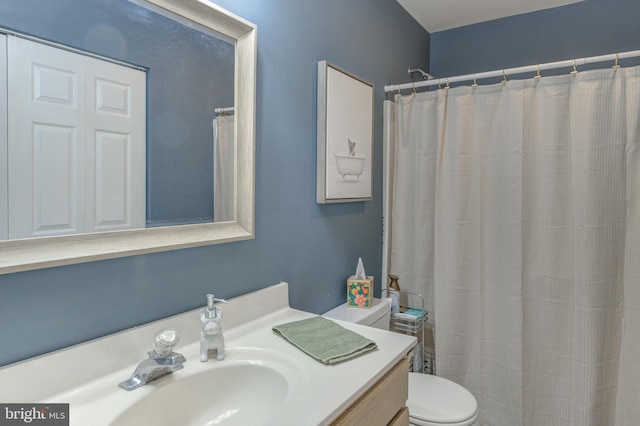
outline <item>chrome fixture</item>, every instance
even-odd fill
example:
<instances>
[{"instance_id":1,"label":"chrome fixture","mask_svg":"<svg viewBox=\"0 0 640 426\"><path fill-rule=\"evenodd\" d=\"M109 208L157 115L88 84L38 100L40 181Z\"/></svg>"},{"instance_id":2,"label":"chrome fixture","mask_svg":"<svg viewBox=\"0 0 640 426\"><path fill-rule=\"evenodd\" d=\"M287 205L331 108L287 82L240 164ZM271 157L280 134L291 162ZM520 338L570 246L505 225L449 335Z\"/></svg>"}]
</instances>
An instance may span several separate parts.
<instances>
[{"instance_id":1,"label":"chrome fixture","mask_svg":"<svg viewBox=\"0 0 640 426\"><path fill-rule=\"evenodd\" d=\"M156 334L154 341L154 349L148 352L148 358L141 362L136 368L131 377L127 380L119 383L120 387L128 391L135 389L163 376L174 372L183 368L183 363L187 361L184 356L172 351L180 339L179 335L175 329L170 328L161 331Z\"/></svg>"},{"instance_id":2,"label":"chrome fixture","mask_svg":"<svg viewBox=\"0 0 640 426\"><path fill-rule=\"evenodd\" d=\"M431 75L432 74L427 73L422 70L418 68L409 68L408 70L408 74L412 77L414 73L420 73L422 77L423 80L430 80L435 78Z\"/></svg>"}]
</instances>

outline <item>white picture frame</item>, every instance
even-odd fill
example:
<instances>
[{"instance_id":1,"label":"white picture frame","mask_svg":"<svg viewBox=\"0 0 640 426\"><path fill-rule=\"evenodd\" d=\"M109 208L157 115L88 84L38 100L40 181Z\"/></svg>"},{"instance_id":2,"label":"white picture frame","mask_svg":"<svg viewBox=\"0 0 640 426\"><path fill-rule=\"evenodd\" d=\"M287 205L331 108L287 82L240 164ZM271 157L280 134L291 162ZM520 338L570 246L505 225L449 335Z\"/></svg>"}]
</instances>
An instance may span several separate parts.
<instances>
[{"instance_id":1,"label":"white picture frame","mask_svg":"<svg viewBox=\"0 0 640 426\"><path fill-rule=\"evenodd\" d=\"M373 113L374 85L354 74L326 61L319 61L318 65L317 110L317 203L321 204L346 202L369 201L373 199Z\"/></svg>"}]
</instances>

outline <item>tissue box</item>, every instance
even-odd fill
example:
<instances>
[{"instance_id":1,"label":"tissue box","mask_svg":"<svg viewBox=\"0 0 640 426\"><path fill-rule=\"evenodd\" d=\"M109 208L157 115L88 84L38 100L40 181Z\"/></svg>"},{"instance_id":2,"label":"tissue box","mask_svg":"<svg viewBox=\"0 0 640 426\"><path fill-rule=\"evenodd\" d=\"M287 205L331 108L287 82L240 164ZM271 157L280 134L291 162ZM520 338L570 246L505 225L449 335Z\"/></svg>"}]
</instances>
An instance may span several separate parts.
<instances>
[{"instance_id":1,"label":"tissue box","mask_svg":"<svg viewBox=\"0 0 640 426\"><path fill-rule=\"evenodd\" d=\"M347 282L347 307L365 308L369 309L372 305L374 284L374 276L367 276L366 279L356 279L352 275Z\"/></svg>"}]
</instances>

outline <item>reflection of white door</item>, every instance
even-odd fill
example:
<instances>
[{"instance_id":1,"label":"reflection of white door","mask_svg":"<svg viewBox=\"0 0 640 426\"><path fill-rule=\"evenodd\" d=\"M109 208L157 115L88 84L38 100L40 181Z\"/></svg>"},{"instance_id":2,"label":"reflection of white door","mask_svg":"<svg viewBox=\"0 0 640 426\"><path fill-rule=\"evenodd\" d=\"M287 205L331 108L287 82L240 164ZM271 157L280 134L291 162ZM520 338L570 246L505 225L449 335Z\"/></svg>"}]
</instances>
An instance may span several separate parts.
<instances>
[{"instance_id":1,"label":"reflection of white door","mask_svg":"<svg viewBox=\"0 0 640 426\"><path fill-rule=\"evenodd\" d=\"M119 229L144 228L146 224L146 203L145 98L146 76L144 72L102 61L91 59L87 64L86 70L87 86L87 104L90 110L86 117L86 155L88 168L86 176L88 187L92 189L87 192L87 226L89 231L101 231Z\"/></svg>"},{"instance_id":2,"label":"reflection of white door","mask_svg":"<svg viewBox=\"0 0 640 426\"><path fill-rule=\"evenodd\" d=\"M235 154L234 149L234 124L235 120L233 115L222 115L213 120L213 136L214 154L213 158L214 170L214 222L221 222L234 220L234 179L233 181L235 163L234 158Z\"/></svg>"},{"instance_id":3,"label":"reflection of white door","mask_svg":"<svg viewBox=\"0 0 640 426\"><path fill-rule=\"evenodd\" d=\"M137 70L15 37L8 36L8 160L9 239L145 227L145 73Z\"/></svg>"},{"instance_id":4,"label":"reflection of white door","mask_svg":"<svg viewBox=\"0 0 640 426\"><path fill-rule=\"evenodd\" d=\"M7 87L6 64L6 43L7 37L0 33L0 240L4 240L8 239L8 226L7 173Z\"/></svg>"}]
</instances>

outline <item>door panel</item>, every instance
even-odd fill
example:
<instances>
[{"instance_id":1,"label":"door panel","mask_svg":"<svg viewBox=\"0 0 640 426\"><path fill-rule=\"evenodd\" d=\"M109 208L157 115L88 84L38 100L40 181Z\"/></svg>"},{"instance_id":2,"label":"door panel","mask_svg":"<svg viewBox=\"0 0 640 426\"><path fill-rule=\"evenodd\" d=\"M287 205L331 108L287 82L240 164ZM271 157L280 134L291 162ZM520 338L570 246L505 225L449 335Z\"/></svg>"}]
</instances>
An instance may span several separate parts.
<instances>
[{"instance_id":1,"label":"door panel","mask_svg":"<svg viewBox=\"0 0 640 426\"><path fill-rule=\"evenodd\" d=\"M131 137L127 134L101 132L96 132L95 141L96 162L95 173L95 228L118 227L130 223L131 215L127 198L130 192L127 188L130 184L127 171L131 148Z\"/></svg>"},{"instance_id":2,"label":"door panel","mask_svg":"<svg viewBox=\"0 0 640 426\"><path fill-rule=\"evenodd\" d=\"M87 204L89 227L92 231L135 228L144 228L146 224L146 178L145 73L118 65L88 58L87 67L87 103L92 106L91 111L87 118L87 144L88 162L94 166L87 169L87 181L92 187L93 201Z\"/></svg>"},{"instance_id":3,"label":"door panel","mask_svg":"<svg viewBox=\"0 0 640 426\"><path fill-rule=\"evenodd\" d=\"M4 240L8 239L8 188L7 149L8 151L7 140L8 133L7 124L7 70L6 68L7 38L4 34L0 34L0 240Z\"/></svg>"},{"instance_id":4,"label":"door panel","mask_svg":"<svg viewBox=\"0 0 640 426\"><path fill-rule=\"evenodd\" d=\"M0 224L0 238L9 239L138 228L146 227L146 74L142 71L13 36L7 36L8 59L7 70L8 92L6 98L11 106L7 113L9 118L6 167L8 184L4 200L6 217L5 238ZM0 204L3 199L0 188Z\"/></svg>"},{"instance_id":5,"label":"door panel","mask_svg":"<svg viewBox=\"0 0 640 426\"><path fill-rule=\"evenodd\" d=\"M77 129L72 127L33 123L32 188L33 192L24 191L24 195L32 196L32 207L33 211L31 236L43 236L61 234L75 233L83 229L83 213L80 206L84 204L83 195L83 180L79 177L77 168L79 147ZM30 200L23 200L24 205ZM30 224L24 224L25 229Z\"/></svg>"},{"instance_id":6,"label":"door panel","mask_svg":"<svg viewBox=\"0 0 640 426\"><path fill-rule=\"evenodd\" d=\"M84 209L83 142L85 114L84 71L84 60L82 56L12 36L8 36L8 98L10 107L8 113L8 188L9 210L9 239L81 232L84 227Z\"/></svg>"},{"instance_id":7,"label":"door panel","mask_svg":"<svg viewBox=\"0 0 640 426\"><path fill-rule=\"evenodd\" d=\"M33 100L35 102L57 105L77 109L78 95L78 74L72 70L68 70L58 69L41 63L33 62L32 66Z\"/></svg>"}]
</instances>

